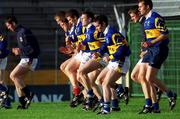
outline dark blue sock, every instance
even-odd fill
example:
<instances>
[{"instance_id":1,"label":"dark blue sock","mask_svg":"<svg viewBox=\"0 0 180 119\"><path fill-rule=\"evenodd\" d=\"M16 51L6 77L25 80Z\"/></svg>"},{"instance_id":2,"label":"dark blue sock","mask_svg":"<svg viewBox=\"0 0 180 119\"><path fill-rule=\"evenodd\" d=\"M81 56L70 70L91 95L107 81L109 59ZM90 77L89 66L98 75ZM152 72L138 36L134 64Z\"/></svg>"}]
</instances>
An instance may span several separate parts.
<instances>
[{"instance_id":1,"label":"dark blue sock","mask_svg":"<svg viewBox=\"0 0 180 119\"><path fill-rule=\"evenodd\" d=\"M113 99L112 102L112 108L120 107L119 106L118 99Z\"/></svg>"},{"instance_id":2,"label":"dark blue sock","mask_svg":"<svg viewBox=\"0 0 180 119\"><path fill-rule=\"evenodd\" d=\"M109 112L110 112L110 102L104 102L103 109L104 111Z\"/></svg>"},{"instance_id":3,"label":"dark blue sock","mask_svg":"<svg viewBox=\"0 0 180 119\"><path fill-rule=\"evenodd\" d=\"M119 84L116 90L117 94L120 94L124 92L124 89L122 84Z\"/></svg>"},{"instance_id":4,"label":"dark blue sock","mask_svg":"<svg viewBox=\"0 0 180 119\"><path fill-rule=\"evenodd\" d=\"M159 105L156 101L156 103L153 103L153 109L155 110L159 110Z\"/></svg>"},{"instance_id":5,"label":"dark blue sock","mask_svg":"<svg viewBox=\"0 0 180 119\"><path fill-rule=\"evenodd\" d=\"M93 97L94 95L93 90L91 89L87 91L87 93L89 97Z\"/></svg>"},{"instance_id":6,"label":"dark blue sock","mask_svg":"<svg viewBox=\"0 0 180 119\"><path fill-rule=\"evenodd\" d=\"M7 87L1 84L0 85L0 91L5 91L6 92L8 90Z\"/></svg>"},{"instance_id":7,"label":"dark blue sock","mask_svg":"<svg viewBox=\"0 0 180 119\"><path fill-rule=\"evenodd\" d=\"M146 106L150 107L151 105L152 107L152 100L149 98L147 98L146 101Z\"/></svg>"}]
</instances>

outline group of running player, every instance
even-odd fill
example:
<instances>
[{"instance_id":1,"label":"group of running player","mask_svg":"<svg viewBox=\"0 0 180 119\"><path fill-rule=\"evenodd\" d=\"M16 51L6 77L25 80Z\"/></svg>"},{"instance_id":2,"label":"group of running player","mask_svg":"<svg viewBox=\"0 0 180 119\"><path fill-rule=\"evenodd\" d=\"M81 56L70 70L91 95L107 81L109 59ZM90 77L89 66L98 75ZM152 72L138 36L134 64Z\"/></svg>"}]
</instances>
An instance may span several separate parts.
<instances>
[{"instance_id":1,"label":"group of running player","mask_svg":"<svg viewBox=\"0 0 180 119\"><path fill-rule=\"evenodd\" d=\"M129 57L131 53L128 43L123 35L116 29L109 25L107 15L95 15L90 11L84 11L79 15L78 11L74 9L66 11L60 11L53 17L57 23L63 30L65 34L65 39L66 47L59 47L59 51L70 56L70 58L61 64L60 68L70 80L72 87L72 91L74 96L70 103L70 107L76 107L83 102L83 109L97 111L95 110L100 109L99 114L109 114L113 111L120 111L119 102L120 98L124 97L126 104L128 104L128 87L121 84L122 83L117 82L120 78L125 79L125 76L129 69L130 65ZM166 93L169 101L169 105L171 110L175 107L177 94L168 89L157 77L158 71L168 55L168 45L169 41L168 36L168 31L165 25L164 19L156 12L152 11L153 5L152 0L138 0L138 9L130 9L128 13L134 23L139 22L142 24L142 38L140 59L134 68L131 74L131 79L141 84L145 99L145 104L139 114L154 113L160 113L159 105L160 95L164 92ZM30 70L34 69L37 63L37 59L40 51L39 46L36 39L30 30L18 24L15 17L9 17L5 22L6 27L10 30L17 33L17 37L18 47L12 49L13 54L21 56L21 60L11 73L10 76L15 85L20 104L17 109L27 109L29 106L34 95L25 84L23 80L24 75ZM1 81L0 88L0 99L4 100L1 105L6 108L11 108L9 101L7 88L4 86L3 81ZM5 47L3 51L0 49L3 54L1 59L7 58L8 52ZM6 43L3 36L0 37L2 44L6 47Z\"/></svg>"},{"instance_id":2,"label":"group of running player","mask_svg":"<svg viewBox=\"0 0 180 119\"><path fill-rule=\"evenodd\" d=\"M54 18L59 26L65 31L65 37L66 47L60 47L59 51L72 57L61 64L60 68L68 77L72 85L72 90L74 97L70 103L70 107L76 107L82 101L82 97L85 101L83 109L88 110L96 110L98 106L102 109L97 114L108 114L112 111L118 111L120 110L118 98L117 94L124 95L127 101L128 96L124 88L116 83L119 78L124 76L129 69L130 65L129 56L131 53L128 43L123 35L117 30L108 24L108 20L107 16L103 15L95 15L89 11L83 11L80 17L77 10L73 9L66 12L61 11L56 14ZM145 104L142 111L138 114L155 113L160 113L159 104L159 98L155 95L165 91L168 97L170 109L172 110L176 104L176 94L170 90L156 77L158 71L168 55L168 45L169 41L168 36L168 31L165 25L164 19L156 12L152 11L153 5L151 0L139 0L138 5L139 9L133 9L129 10L129 14L133 22L140 22L142 25L142 30L144 35L142 44L141 45L142 52L141 53L141 58L133 70L131 74L131 79L141 84L142 88L145 98ZM157 94L155 88L156 86L159 90Z\"/></svg>"}]
</instances>

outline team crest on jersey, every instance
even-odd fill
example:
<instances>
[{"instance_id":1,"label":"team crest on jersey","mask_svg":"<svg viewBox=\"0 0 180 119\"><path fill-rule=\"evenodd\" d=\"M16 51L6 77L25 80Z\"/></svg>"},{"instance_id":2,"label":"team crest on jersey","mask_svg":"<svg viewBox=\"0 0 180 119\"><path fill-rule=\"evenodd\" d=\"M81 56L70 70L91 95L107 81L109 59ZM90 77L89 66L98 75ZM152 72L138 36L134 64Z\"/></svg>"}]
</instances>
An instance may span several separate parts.
<instances>
[{"instance_id":1,"label":"team crest on jersey","mask_svg":"<svg viewBox=\"0 0 180 119\"><path fill-rule=\"evenodd\" d=\"M148 21L147 24L147 26L150 26L150 21Z\"/></svg>"},{"instance_id":2,"label":"team crest on jersey","mask_svg":"<svg viewBox=\"0 0 180 119\"><path fill-rule=\"evenodd\" d=\"M86 38L90 39L90 35L88 34L86 34Z\"/></svg>"},{"instance_id":3,"label":"team crest on jersey","mask_svg":"<svg viewBox=\"0 0 180 119\"><path fill-rule=\"evenodd\" d=\"M145 26L150 26L150 21L146 21L145 24Z\"/></svg>"},{"instance_id":4,"label":"team crest on jersey","mask_svg":"<svg viewBox=\"0 0 180 119\"><path fill-rule=\"evenodd\" d=\"M21 36L20 38L20 42L23 42L23 38Z\"/></svg>"},{"instance_id":5,"label":"team crest on jersey","mask_svg":"<svg viewBox=\"0 0 180 119\"><path fill-rule=\"evenodd\" d=\"M2 35L0 35L0 41L3 41L4 40L4 36Z\"/></svg>"}]
</instances>

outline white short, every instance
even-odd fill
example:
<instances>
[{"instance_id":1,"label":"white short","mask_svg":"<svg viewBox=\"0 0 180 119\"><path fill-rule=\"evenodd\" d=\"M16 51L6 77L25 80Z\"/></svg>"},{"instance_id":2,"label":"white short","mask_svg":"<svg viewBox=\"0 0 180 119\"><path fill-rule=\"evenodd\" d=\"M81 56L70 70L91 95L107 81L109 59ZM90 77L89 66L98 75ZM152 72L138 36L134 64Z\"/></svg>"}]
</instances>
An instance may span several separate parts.
<instances>
[{"instance_id":1,"label":"white short","mask_svg":"<svg viewBox=\"0 0 180 119\"><path fill-rule=\"evenodd\" d=\"M33 58L31 62L30 59L31 58L21 58L21 59L18 65L22 66L23 67L28 68L33 71L34 71L37 65L38 61L38 59L37 58Z\"/></svg>"},{"instance_id":2,"label":"white short","mask_svg":"<svg viewBox=\"0 0 180 119\"><path fill-rule=\"evenodd\" d=\"M89 52L83 52L81 58L81 63L84 64L89 61L92 57L92 54Z\"/></svg>"},{"instance_id":3,"label":"white short","mask_svg":"<svg viewBox=\"0 0 180 119\"><path fill-rule=\"evenodd\" d=\"M140 65L142 62L142 57L138 62L137 64Z\"/></svg>"},{"instance_id":4,"label":"white short","mask_svg":"<svg viewBox=\"0 0 180 119\"><path fill-rule=\"evenodd\" d=\"M0 70L5 70L7 65L7 57L0 59Z\"/></svg>"},{"instance_id":5,"label":"white short","mask_svg":"<svg viewBox=\"0 0 180 119\"><path fill-rule=\"evenodd\" d=\"M124 65L123 63L122 69L120 73L122 73L126 74L130 68L130 62L129 57L126 57L125 60ZM117 70L118 70L119 66L119 62L117 61L118 62L114 62L110 61L107 66L108 69Z\"/></svg>"},{"instance_id":6,"label":"white short","mask_svg":"<svg viewBox=\"0 0 180 119\"><path fill-rule=\"evenodd\" d=\"M80 52L75 55L74 58L79 61L81 62L81 58L83 53L82 52L81 50Z\"/></svg>"}]
</instances>

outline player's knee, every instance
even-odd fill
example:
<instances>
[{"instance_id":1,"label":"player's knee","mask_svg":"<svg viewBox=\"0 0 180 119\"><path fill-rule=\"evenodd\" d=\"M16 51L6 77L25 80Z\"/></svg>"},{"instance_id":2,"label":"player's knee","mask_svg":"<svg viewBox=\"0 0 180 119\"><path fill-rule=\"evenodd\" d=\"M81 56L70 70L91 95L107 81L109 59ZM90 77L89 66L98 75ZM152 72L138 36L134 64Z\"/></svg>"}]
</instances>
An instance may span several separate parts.
<instances>
[{"instance_id":1,"label":"player's knee","mask_svg":"<svg viewBox=\"0 0 180 119\"><path fill-rule=\"evenodd\" d=\"M17 76L13 73L10 73L10 76L9 76L12 81L14 81L16 77Z\"/></svg>"},{"instance_id":2,"label":"player's knee","mask_svg":"<svg viewBox=\"0 0 180 119\"><path fill-rule=\"evenodd\" d=\"M78 82L83 83L83 82L79 74L79 70L77 70L77 80Z\"/></svg>"},{"instance_id":3,"label":"player's knee","mask_svg":"<svg viewBox=\"0 0 180 119\"><path fill-rule=\"evenodd\" d=\"M82 82L81 78L79 76L77 79L78 82Z\"/></svg>"},{"instance_id":4,"label":"player's knee","mask_svg":"<svg viewBox=\"0 0 180 119\"><path fill-rule=\"evenodd\" d=\"M68 66L63 69L63 70L68 73L70 72L70 70Z\"/></svg>"},{"instance_id":5,"label":"player's knee","mask_svg":"<svg viewBox=\"0 0 180 119\"><path fill-rule=\"evenodd\" d=\"M131 79L134 80L136 80L136 75L132 73L131 75Z\"/></svg>"},{"instance_id":6,"label":"player's knee","mask_svg":"<svg viewBox=\"0 0 180 119\"><path fill-rule=\"evenodd\" d=\"M131 74L131 79L134 81L139 83L138 76L134 74Z\"/></svg>"},{"instance_id":7,"label":"player's knee","mask_svg":"<svg viewBox=\"0 0 180 119\"><path fill-rule=\"evenodd\" d=\"M100 80L98 78L95 82L96 85L101 86L102 84Z\"/></svg>"},{"instance_id":8,"label":"player's knee","mask_svg":"<svg viewBox=\"0 0 180 119\"><path fill-rule=\"evenodd\" d=\"M60 70L63 71L65 70L65 65L63 64L60 65Z\"/></svg>"}]
</instances>

